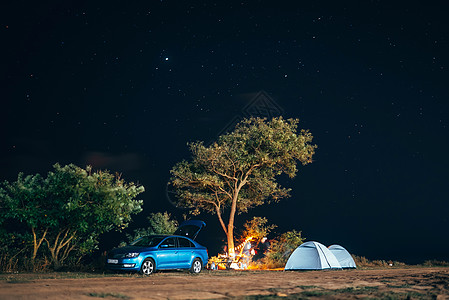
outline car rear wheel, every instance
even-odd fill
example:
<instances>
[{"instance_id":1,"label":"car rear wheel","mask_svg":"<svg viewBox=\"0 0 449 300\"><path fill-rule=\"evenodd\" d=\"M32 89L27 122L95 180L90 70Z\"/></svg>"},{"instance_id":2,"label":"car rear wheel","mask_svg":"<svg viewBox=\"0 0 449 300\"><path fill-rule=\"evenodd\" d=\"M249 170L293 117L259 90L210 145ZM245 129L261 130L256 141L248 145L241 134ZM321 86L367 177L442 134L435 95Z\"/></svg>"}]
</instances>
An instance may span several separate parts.
<instances>
[{"instance_id":1,"label":"car rear wheel","mask_svg":"<svg viewBox=\"0 0 449 300\"><path fill-rule=\"evenodd\" d=\"M140 273L144 275L150 275L154 272L155 268L155 264L153 259L149 258L148 258L146 259L145 259L141 266Z\"/></svg>"},{"instance_id":2,"label":"car rear wheel","mask_svg":"<svg viewBox=\"0 0 449 300\"><path fill-rule=\"evenodd\" d=\"M202 263L201 259L197 258L195 258L192 264L190 271L192 273L198 274L199 273L202 271Z\"/></svg>"}]
</instances>

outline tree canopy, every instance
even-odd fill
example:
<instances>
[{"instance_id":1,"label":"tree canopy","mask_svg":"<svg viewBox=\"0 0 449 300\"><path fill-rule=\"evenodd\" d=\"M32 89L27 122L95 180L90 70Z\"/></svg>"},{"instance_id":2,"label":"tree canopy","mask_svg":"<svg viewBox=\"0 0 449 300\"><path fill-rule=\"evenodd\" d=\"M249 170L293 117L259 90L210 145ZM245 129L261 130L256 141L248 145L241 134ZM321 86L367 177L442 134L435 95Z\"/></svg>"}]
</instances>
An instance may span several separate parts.
<instances>
[{"instance_id":1,"label":"tree canopy","mask_svg":"<svg viewBox=\"0 0 449 300\"><path fill-rule=\"evenodd\" d=\"M177 230L178 226L178 221L172 218L171 214L167 212L158 212L156 213L151 213L147 218L149 225L147 228L140 228L134 230L133 234L126 234L127 239L129 243L134 241L144 236L162 234L173 234ZM121 241L120 246L124 246L127 244Z\"/></svg>"},{"instance_id":2,"label":"tree canopy","mask_svg":"<svg viewBox=\"0 0 449 300\"><path fill-rule=\"evenodd\" d=\"M62 167L58 164L54 164L54 170L49 172L45 178L38 174L25 176L20 172L16 181L10 183L6 181L0 186L0 224L3 228L0 237L4 243L10 243L9 237L22 237L22 248L30 246L33 263L42 245L46 245L46 251L42 251L42 255L50 254L50 259L55 267L59 266L73 253L79 258L97 248L99 234L115 229L121 230L128 226L132 215L142 211L143 200L135 200L136 196L144 191L144 187L133 183L126 183L119 174L114 175L106 171L100 171L92 172L91 166L83 169L72 164Z\"/></svg>"},{"instance_id":3,"label":"tree canopy","mask_svg":"<svg viewBox=\"0 0 449 300\"><path fill-rule=\"evenodd\" d=\"M267 226L268 220L264 217L254 217L250 220L247 220L243 226L244 229L240 235L240 239L239 240L241 243L245 241L246 238L251 237L251 241L257 243L263 238L268 236L268 235L273 229L278 226L273 224Z\"/></svg>"},{"instance_id":4,"label":"tree canopy","mask_svg":"<svg viewBox=\"0 0 449 300\"><path fill-rule=\"evenodd\" d=\"M282 187L277 181L278 175L285 174L292 178L296 176L298 161L303 165L311 163L317 146L312 144L312 134L307 130L298 130L298 120L279 117L268 120L261 118L254 118L246 119L239 123L232 132L220 136L216 142L209 146L205 146L202 142L194 142L189 144L192 160L179 162L171 170L171 183L175 189L178 200L178 205L189 208L194 215L203 212L216 214L227 237L229 254L234 256L234 239L233 235L235 214L248 211L250 208L281 199L289 196L290 189ZM223 216L224 211L228 211L229 215L226 226Z\"/></svg>"}]
</instances>

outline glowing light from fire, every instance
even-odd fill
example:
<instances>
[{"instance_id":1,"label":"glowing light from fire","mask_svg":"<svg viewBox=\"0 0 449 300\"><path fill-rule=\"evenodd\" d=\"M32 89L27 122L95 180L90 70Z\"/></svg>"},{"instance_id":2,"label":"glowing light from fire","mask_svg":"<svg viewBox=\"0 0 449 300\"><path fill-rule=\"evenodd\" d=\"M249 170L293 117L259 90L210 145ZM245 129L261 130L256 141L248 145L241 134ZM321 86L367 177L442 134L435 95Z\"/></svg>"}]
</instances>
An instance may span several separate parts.
<instances>
[{"instance_id":1,"label":"glowing light from fire","mask_svg":"<svg viewBox=\"0 0 449 300\"><path fill-rule=\"evenodd\" d=\"M252 236L250 236L246 238L241 244L234 248L235 251L240 253L241 256L245 245L251 240L255 237Z\"/></svg>"}]
</instances>

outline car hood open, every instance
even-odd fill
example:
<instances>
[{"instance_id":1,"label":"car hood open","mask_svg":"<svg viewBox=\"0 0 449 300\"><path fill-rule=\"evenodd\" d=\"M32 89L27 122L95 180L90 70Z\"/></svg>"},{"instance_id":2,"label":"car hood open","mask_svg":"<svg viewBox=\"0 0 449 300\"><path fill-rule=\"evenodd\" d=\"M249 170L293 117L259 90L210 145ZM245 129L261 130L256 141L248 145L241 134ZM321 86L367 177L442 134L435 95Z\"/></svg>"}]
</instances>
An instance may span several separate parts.
<instances>
[{"instance_id":1,"label":"car hood open","mask_svg":"<svg viewBox=\"0 0 449 300\"><path fill-rule=\"evenodd\" d=\"M175 232L174 235L184 236L188 237L194 240L197 236L201 229L206 226L206 222L199 220L187 220L189 221L184 221Z\"/></svg>"}]
</instances>

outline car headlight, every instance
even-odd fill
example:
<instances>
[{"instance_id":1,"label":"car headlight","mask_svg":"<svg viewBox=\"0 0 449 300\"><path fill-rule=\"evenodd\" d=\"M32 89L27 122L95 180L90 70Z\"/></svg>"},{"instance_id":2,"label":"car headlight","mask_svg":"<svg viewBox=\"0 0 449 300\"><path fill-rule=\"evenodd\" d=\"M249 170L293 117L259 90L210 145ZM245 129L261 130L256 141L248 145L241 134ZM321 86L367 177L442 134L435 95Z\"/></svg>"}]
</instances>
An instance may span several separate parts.
<instances>
[{"instance_id":1,"label":"car headlight","mask_svg":"<svg viewBox=\"0 0 449 300\"><path fill-rule=\"evenodd\" d=\"M123 256L126 258L133 258L138 257L140 253L128 253Z\"/></svg>"}]
</instances>

